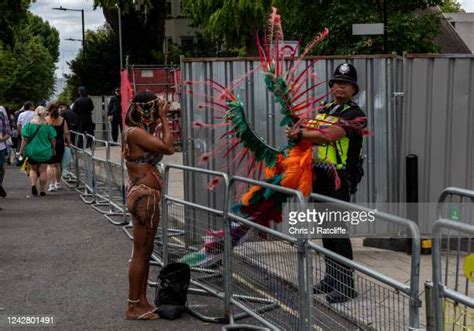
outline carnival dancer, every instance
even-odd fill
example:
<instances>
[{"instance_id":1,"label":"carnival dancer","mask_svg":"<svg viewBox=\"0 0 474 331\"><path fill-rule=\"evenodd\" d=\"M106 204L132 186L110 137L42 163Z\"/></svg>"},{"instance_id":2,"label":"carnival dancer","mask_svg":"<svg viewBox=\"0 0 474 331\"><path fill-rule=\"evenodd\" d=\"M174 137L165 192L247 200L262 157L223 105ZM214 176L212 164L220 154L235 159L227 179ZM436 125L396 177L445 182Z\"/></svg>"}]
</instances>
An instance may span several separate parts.
<instances>
[{"instance_id":1,"label":"carnival dancer","mask_svg":"<svg viewBox=\"0 0 474 331\"><path fill-rule=\"evenodd\" d=\"M153 320L160 317L154 312L155 307L148 302L146 294L150 258L153 251L153 244L159 221L159 205L161 197L162 181L157 165L164 155L174 154L173 140L171 132L167 124L166 115L168 110L168 106L165 100L159 98L151 92L144 92L135 96L128 111L125 122L128 127L123 132L123 152L128 172L129 180L127 207L133 218L133 247L132 258L129 269L129 287L128 306L125 313L125 319Z\"/></svg>"}]
</instances>

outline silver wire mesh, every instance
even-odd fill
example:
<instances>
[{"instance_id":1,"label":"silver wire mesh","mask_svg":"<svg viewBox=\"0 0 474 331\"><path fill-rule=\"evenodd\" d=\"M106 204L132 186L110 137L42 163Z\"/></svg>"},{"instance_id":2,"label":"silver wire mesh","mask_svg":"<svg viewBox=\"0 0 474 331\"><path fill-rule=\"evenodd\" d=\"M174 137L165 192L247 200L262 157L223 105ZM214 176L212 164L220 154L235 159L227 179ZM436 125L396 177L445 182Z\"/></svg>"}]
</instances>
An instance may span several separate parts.
<instances>
[{"instance_id":1,"label":"silver wire mesh","mask_svg":"<svg viewBox=\"0 0 474 331\"><path fill-rule=\"evenodd\" d=\"M191 270L193 279L213 288L220 291L224 291L223 284L223 268L222 263L224 247L224 240L218 240L213 244L211 250L213 254L208 254L211 258L208 260L203 260L203 254L197 254L203 250L207 238L209 238L208 232L213 230L217 231L223 229L223 217L207 211L198 210L194 208L173 202L169 202L168 209L168 259L169 263L178 262L188 262L191 264L197 264ZM162 253L162 243L161 238L155 243L159 247L157 251Z\"/></svg>"},{"instance_id":2,"label":"silver wire mesh","mask_svg":"<svg viewBox=\"0 0 474 331\"><path fill-rule=\"evenodd\" d=\"M443 284L448 288L456 291L470 297L474 297L473 283L466 275L464 270L467 257L474 254L474 236L468 234L450 230L444 230L441 240L442 245L441 258L441 269ZM443 302L444 308L444 326L445 330L474 330L474 307L469 307L457 302L445 298Z\"/></svg>"},{"instance_id":3,"label":"silver wire mesh","mask_svg":"<svg viewBox=\"0 0 474 331\"><path fill-rule=\"evenodd\" d=\"M233 248L232 254L233 274L233 288L234 298L275 325L285 330L298 330L299 316L298 269L297 250L293 245L269 234L261 232L253 228L247 228L246 241ZM234 223L241 226L238 222Z\"/></svg>"},{"instance_id":4,"label":"silver wire mesh","mask_svg":"<svg viewBox=\"0 0 474 331\"><path fill-rule=\"evenodd\" d=\"M313 277L315 290L322 281L331 284L332 295L336 294L343 298L342 303L330 303L328 293L317 292L313 294L312 309L313 317L318 325L324 329L332 328L326 321L318 318L323 307L337 315L353 323L353 328L360 329L387 330L407 330L409 326L409 310L410 298L406 295L389 286L371 278L364 274L346 267L333 260L326 260L323 254L315 252L313 262Z\"/></svg>"},{"instance_id":5,"label":"silver wire mesh","mask_svg":"<svg viewBox=\"0 0 474 331\"><path fill-rule=\"evenodd\" d=\"M122 180L122 169L121 165L116 163L110 162L109 167L111 182L111 200L117 205L122 207L126 202L126 180L125 176Z\"/></svg>"}]
</instances>

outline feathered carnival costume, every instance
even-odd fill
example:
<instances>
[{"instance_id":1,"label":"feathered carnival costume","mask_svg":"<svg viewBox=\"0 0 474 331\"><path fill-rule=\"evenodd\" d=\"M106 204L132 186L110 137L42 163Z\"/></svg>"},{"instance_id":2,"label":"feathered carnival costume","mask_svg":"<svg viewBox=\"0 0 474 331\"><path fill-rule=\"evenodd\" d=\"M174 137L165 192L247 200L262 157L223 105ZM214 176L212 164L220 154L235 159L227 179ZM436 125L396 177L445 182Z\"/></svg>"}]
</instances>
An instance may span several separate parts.
<instances>
[{"instance_id":1,"label":"feathered carnival costume","mask_svg":"<svg viewBox=\"0 0 474 331\"><path fill-rule=\"evenodd\" d=\"M212 129L219 127L227 128L226 133L220 137L220 142L213 151L204 153L200 158L200 164L204 164L214 157L220 156L225 158L234 153L231 163L238 169L248 170L246 176L263 180L269 183L300 191L305 196L311 195L313 180L313 145L306 140L298 141L289 138L287 145L278 148L269 145L258 136L245 117L244 105L238 96L233 94L233 90L256 70L254 70L226 87L212 80L202 81L188 81L184 83L191 87L204 84L213 92L214 96L204 95L205 102L199 106L200 110L217 112L222 115L214 119L221 119L221 123L211 124L198 121L193 121L193 128ZM299 57L296 56L300 47L298 43L295 48L284 44L283 32L278 11L274 8L269 18L263 46L257 34L257 43L260 60L260 66L256 68L261 70L266 87L274 96L276 101L280 104L282 117L279 124L281 128L316 130L327 135L315 122L313 114L321 108L320 102L326 98L327 94L317 97L309 95L319 86L326 82L318 80L314 85L304 88L308 79L316 77L312 69L317 61L313 59L304 69L299 70L309 52L319 43L328 36L328 28L316 35L306 46ZM272 221L276 223L282 222L282 204L288 199L288 195L258 186L253 186L240 197L239 203L233 206L232 211L258 224L269 227ZM180 261L193 265L205 266L211 255L220 254L216 250L223 238L225 232L221 231L208 231L208 238L201 251L184 256ZM232 224L231 231L233 246L243 242L249 230L247 226ZM365 135L364 122L365 118L358 118L351 121L339 121L335 125L360 129ZM209 189L215 188L219 182L219 178L213 178L209 184ZM340 182L335 167L332 171L337 189ZM193 90L189 89L187 93L198 96ZM290 54L287 58L282 54Z\"/></svg>"}]
</instances>

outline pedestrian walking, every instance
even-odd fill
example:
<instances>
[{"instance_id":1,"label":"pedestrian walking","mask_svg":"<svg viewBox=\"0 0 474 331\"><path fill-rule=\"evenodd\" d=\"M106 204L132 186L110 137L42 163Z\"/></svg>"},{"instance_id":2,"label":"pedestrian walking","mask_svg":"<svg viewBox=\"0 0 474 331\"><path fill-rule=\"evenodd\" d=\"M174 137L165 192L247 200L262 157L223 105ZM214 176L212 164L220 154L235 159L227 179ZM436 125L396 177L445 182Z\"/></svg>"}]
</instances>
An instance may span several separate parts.
<instances>
[{"instance_id":1,"label":"pedestrian walking","mask_svg":"<svg viewBox=\"0 0 474 331\"><path fill-rule=\"evenodd\" d=\"M109 102L107 116L108 114L108 119L111 124L111 128L112 140L117 143L119 130L122 132L121 97L120 92L120 88L115 88L114 95Z\"/></svg>"},{"instance_id":2,"label":"pedestrian walking","mask_svg":"<svg viewBox=\"0 0 474 331\"><path fill-rule=\"evenodd\" d=\"M60 116L64 118L68 126L72 143L75 144L76 142L75 135L72 131L76 131L77 129L77 115L76 113L72 111L71 107L68 105L63 103L59 103Z\"/></svg>"},{"instance_id":3,"label":"pedestrian walking","mask_svg":"<svg viewBox=\"0 0 474 331\"><path fill-rule=\"evenodd\" d=\"M6 162L7 154L7 142L10 137L11 132L8 117L4 107L0 105L0 197L6 198L7 194L3 186L3 181L5 173Z\"/></svg>"},{"instance_id":4,"label":"pedestrian walking","mask_svg":"<svg viewBox=\"0 0 474 331\"><path fill-rule=\"evenodd\" d=\"M55 150L56 140L55 142L56 132L53 127L47 124L46 119L47 113L45 107L41 106L38 106L35 111L35 115L32 120L23 127L22 132L23 139L20 148L19 154L28 157L28 162L30 166L30 170L29 174L31 185L31 189L32 195L37 196L38 192L36 185L37 180L39 177L40 187L40 196L46 195L45 191L47 180L47 164L56 152Z\"/></svg>"},{"instance_id":5,"label":"pedestrian walking","mask_svg":"<svg viewBox=\"0 0 474 331\"><path fill-rule=\"evenodd\" d=\"M21 132L23 127L32 120L35 114L34 108L34 104L30 101L26 101L23 106L21 111L21 108L20 111L16 113L15 117L17 118L16 121L17 127L18 137L21 138Z\"/></svg>"},{"instance_id":6,"label":"pedestrian walking","mask_svg":"<svg viewBox=\"0 0 474 331\"><path fill-rule=\"evenodd\" d=\"M55 103L48 105L48 116L46 117L46 121L49 125L53 127L56 133L55 153L50 161L47 167L49 186L48 191L51 192L60 189L60 184L62 172L61 169L61 164L65 148L65 146L70 146L72 144L68 127L66 120L63 117L59 116L59 105Z\"/></svg>"},{"instance_id":7,"label":"pedestrian walking","mask_svg":"<svg viewBox=\"0 0 474 331\"><path fill-rule=\"evenodd\" d=\"M154 312L155 307L148 302L146 294L149 264L154 245L154 240L159 220L159 208L161 196L162 180L161 174L156 166L165 154L169 155L174 153L173 141L171 131L167 124L167 113L168 107L166 101L157 98L155 94L148 92L142 92L135 97L128 111L125 124L129 127L124 130L123 141L123 151L129 178L127 205L128 210L133 218L133 249L132 258L129 268L129 287L128 306L125 313L125 319L142 319L151 320L159 318ZM157 135L161 131L161 138Z\"/></svg>"}]
</instances>

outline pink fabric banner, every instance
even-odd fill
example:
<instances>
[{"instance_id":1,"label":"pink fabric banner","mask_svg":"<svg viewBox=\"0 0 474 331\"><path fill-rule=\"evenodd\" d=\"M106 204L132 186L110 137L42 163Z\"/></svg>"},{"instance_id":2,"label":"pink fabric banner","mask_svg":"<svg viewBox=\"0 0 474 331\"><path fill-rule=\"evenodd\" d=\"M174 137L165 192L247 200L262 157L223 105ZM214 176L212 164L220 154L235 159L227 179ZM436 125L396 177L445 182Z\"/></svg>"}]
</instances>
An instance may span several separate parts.
<instances>
[{"instance_id":1,"label":"pink fabric banner","mask_svg":"<svg viewBox=\"0 0 474 331\"><path fill-rule=\"evenodd\" d=\"M128 76L128 72L126 68L121 71L121 106L122 114L123 128L125 128L126 127L125 122L125 118L130 104L134 96L134 92L129 80Z\"/></svg>"}]
</instances>

